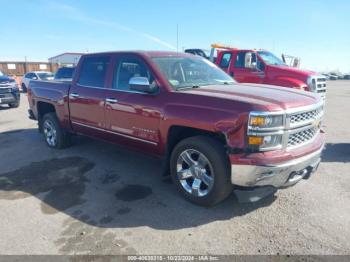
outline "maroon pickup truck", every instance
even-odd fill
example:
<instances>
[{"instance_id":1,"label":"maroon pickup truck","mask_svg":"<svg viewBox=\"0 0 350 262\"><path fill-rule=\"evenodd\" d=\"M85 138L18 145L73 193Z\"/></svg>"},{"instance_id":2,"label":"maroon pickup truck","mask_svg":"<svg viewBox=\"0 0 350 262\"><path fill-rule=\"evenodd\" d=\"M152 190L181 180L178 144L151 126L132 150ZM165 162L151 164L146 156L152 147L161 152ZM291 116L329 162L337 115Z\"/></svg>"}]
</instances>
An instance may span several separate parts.
<instances>
[{"instance_id":1,"label":"maroon pickup truck","mask_svg":"<svg viewBox=\"0 0 350 262\"><path fill-rule=\"evenodd\" d=\"M73 81L68 83L41 81L32 81L28 89L29 109L30 118L38 120L39 130L43 133L48 146L54 148L64 148L70 144L70 134L80 134L127 146L162 158L164 165L164 174L169 174L177 188L186 198L195 203L208 206L224 200L233 191L254 193L274 190L292 185L303 179L307 178L317 169L324 144L324 134L321 128L321 121L323 114L323 100L313 93L273 86L253 84L239 84L215 65L203 58L187 54L167 52L111 52L84 55L77 66ZM248 197L253 201L256 197Z\"/></svg>"}]
</instances>

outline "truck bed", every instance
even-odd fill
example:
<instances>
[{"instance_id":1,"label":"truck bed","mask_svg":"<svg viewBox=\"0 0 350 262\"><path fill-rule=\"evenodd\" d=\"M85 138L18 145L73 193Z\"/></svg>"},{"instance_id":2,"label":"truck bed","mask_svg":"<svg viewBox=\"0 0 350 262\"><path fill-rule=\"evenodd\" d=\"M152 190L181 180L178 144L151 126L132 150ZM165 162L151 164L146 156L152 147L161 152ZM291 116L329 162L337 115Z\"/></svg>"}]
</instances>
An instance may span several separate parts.
<instances>
[{"instance_id":1,"label":"truck bed","mask_svg":"<svg viewBox=\"0 0 350 262\"><path fill-rule=\"evenodd\" d=\"M39 119L38 110L38 106L42 103L48 103L54 106L56 110L57 116L60 120L65 122L69 121L69 112L68 99L69 91L71 84L66 82L52 81L41 81L31 81L29 85L28 92L28 99L33 115L36 119Z\"/></svg>"}]
</instances>

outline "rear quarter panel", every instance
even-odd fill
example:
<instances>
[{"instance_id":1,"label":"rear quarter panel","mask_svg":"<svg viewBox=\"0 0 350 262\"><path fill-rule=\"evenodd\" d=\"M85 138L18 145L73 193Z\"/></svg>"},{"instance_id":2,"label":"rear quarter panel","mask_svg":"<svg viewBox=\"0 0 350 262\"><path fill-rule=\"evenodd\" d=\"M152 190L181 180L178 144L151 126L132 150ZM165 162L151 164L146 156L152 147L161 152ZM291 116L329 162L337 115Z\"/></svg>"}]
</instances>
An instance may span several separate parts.
<instances>
[{"instance_id":1,"label":"rear quarter panel","mask_svg":"<svg viewBox=\"0 0 350 262\"><path fill-rule=\"evenodd\" d=\"M31 81L28 92L28 99L30 107L34 114L37 120L39 116L38 107L38 103L43 102L48 103L54 106L56 111L57 116L61 124L64 129L70 129L69 114L68 96L70 85L69 83L65 83L48 81Z\"/></svg>"}]
</instances>

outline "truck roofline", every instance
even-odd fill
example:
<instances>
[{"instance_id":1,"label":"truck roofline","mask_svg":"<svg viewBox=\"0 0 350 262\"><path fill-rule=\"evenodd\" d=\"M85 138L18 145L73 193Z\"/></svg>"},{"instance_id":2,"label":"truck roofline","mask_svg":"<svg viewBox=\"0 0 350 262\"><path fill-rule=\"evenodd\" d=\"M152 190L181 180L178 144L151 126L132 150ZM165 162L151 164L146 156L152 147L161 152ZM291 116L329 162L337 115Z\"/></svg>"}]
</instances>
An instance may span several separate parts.
<instances>
[{"instance_id":1,"label":"truck roofline","mask_svg":"<svg viewBox=\"0 0 350 262\"><path fill-rule=\"evenodd\" d=\"M122 51L111 51L101 52L89 53L82 55L82 57L86 57L98 55L108 55L129 54L145 56L150 57L166 57L170 56L185 57L192 57L192 55L187 53L172 51L167 51L147 50L124 50Z\"/></svg>"}]
</instances>

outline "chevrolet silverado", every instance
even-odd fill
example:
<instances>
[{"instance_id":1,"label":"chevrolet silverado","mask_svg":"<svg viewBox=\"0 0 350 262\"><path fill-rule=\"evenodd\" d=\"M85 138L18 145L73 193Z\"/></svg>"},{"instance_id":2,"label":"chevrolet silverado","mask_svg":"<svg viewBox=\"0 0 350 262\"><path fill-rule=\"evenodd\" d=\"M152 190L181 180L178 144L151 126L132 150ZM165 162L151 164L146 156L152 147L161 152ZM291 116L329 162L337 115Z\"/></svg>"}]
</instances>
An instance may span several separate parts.
<instances>
[{"instance_id":1,"label":"chevrolet silverado","mask_svg":"<svg viewBox=\"0 0 350 262\"><path fill-rule=\"evenodd\" d=\"M28 89L29 117L38 121L39 131L43 133L47 146L54 148L63 148L69 145L71 134L80 134L122 145L161 157L163 165L163 173L170 175L178 191L187 199L197 204L208 206L221 202L230 195L233 190L253 192L257 192L262 189L276 189L290 186L308 177L317 169L324 144L324 133L321 127L323 112L323 99L314 93L266 85L237 83L227 74L211 62L201 57L182 53L142 51L138 52L110 52L84 55L80 60L75 72L72 82L32 81Z\"/></svg>"}]
</instances>

